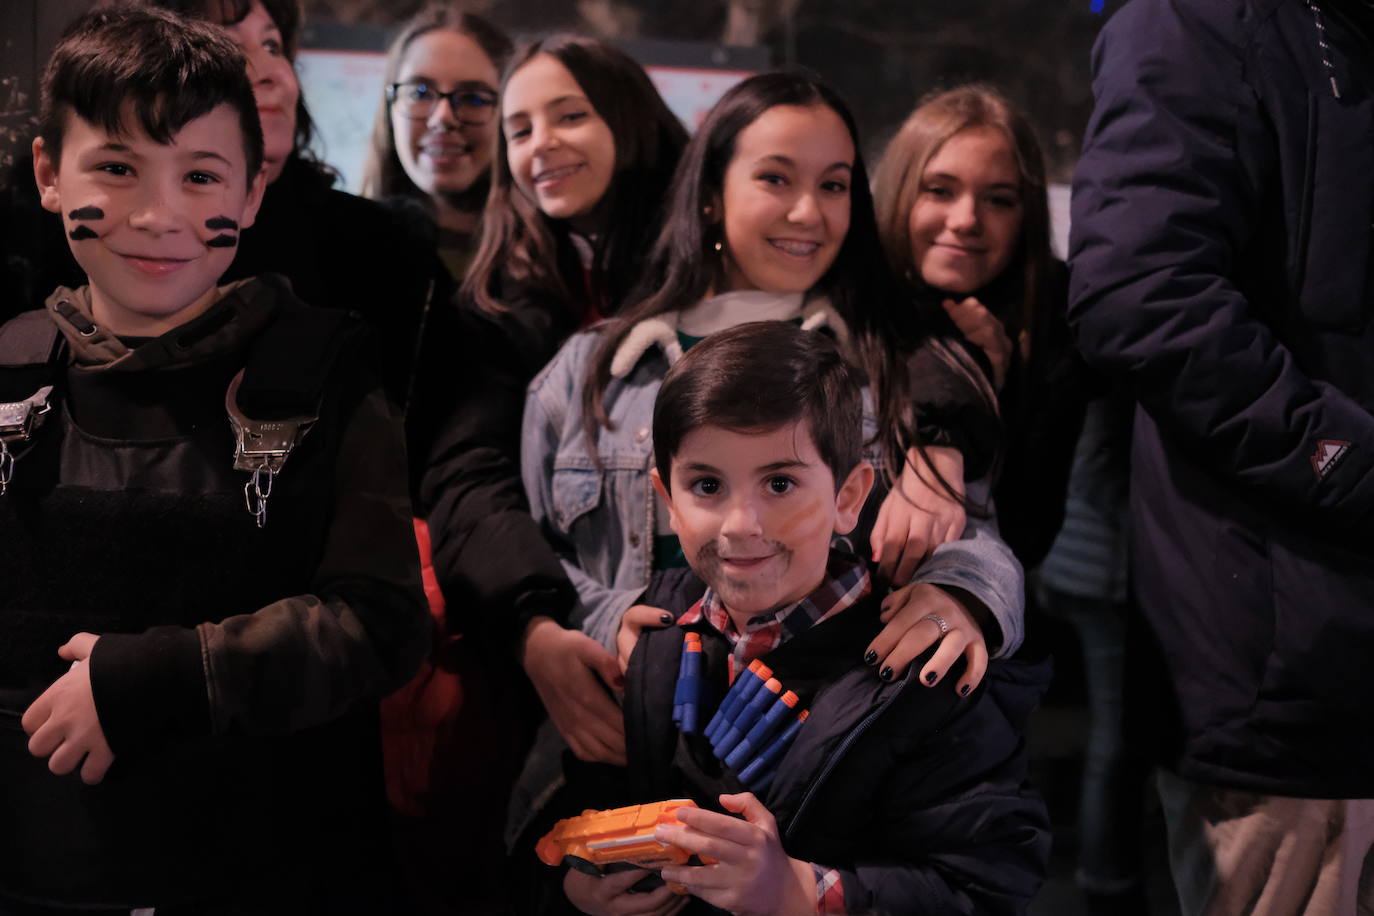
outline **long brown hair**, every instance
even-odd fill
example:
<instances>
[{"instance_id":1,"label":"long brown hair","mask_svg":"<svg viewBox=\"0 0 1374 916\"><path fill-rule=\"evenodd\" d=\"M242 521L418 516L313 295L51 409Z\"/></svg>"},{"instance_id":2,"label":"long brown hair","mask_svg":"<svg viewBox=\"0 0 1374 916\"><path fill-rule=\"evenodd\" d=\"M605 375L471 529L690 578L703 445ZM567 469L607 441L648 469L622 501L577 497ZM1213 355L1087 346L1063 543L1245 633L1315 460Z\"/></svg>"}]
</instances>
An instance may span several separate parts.
<instances>
[{"instance_id":1,"label":"long brown hair","mask_svg":"<svg viewBox=\"0 0 1374 916\"><path fill-rule=\"evenodd\" d=\"M406 23L391 44L387 58L383 87L395 83L406 51L416 39L429 32L443 30L456 32L472 39L488 57L499 74L504 69L513 49L511 41L501 30L484 18L465 11L461 2L447 1L428 4ZM361 187L362 196L377 199L395 196L410 197L429 207L429 195L417 187L405 172L397 154L388 104L383 97L377 109L368 155L363 171ZM484 196L486 178L479 178L475 191Z\"/></svg>"},{"instance_id":2,"label":"long brown hair","mask_svg":"<svg viewBox=\"0 0 1374 916\"><path fill-rule=\"evenodd\" d=\"M1022 330L1030 330L1034 340L1037 326L1046 312L1046 287L1053 258L1043 151L1028 120L997 90L985 85L967 85L925 96L890 142L876 170L874 194L883 249L893 269L919 289L925 286L912 254L910 215L921 189L923 176L930 161L950 137L970 128L988 127L1000 131L1007 139L1018 167L1023 214L1019 241L1004 275L1020 273L1021 278L1011 311L1006 315L1006 332L1015 341Z\"/></svg>"},{"instance_id":3,"label":"long brown hair","mask_svg":"<svg viewBox=\"0 0 1374 916\"><path fill-rule=\"evenodd\" d=\"M619 307L633 282L658 225L663 197L677 160L687 141L686 130L665 104L642 67L622 51L595 39L564 35L536 41L519 50L503 75L502 95L512 75L540 53L552 56L567 68L614 137L615 173L600 207L606 218L593 254L593 285L599 288L603 301L594 304L610 312ZM580 271L565 222L547 217L515 186L508 160L504 131L498 131L491 187L483 217L479 247L463 283L463 294L483 309L496 313L503 309L498 285L506 277L526 290L567 304L571 315L579 314L584 295L567 281Z\"/></svg>"}]
</instances>

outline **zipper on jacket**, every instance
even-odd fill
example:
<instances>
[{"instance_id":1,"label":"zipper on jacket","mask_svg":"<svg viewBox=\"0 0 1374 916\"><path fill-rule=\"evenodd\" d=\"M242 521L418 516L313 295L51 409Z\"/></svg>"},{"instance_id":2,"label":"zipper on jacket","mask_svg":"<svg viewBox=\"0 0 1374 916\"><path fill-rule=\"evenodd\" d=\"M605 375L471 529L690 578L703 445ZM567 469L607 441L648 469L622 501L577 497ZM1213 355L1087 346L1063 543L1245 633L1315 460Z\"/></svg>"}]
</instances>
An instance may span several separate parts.
<instances>
[{"instance_id":1,"label":"zipper on jacket","mask_svg":"<svg viewBox=\"0 0 1374 916\"><path fill-rule=\"evenodd\" d=\"M647 500L646 527L642 539L643 555L644 585L646 589L652 580L653 570L654 546L657 535L656 504L657 495L653 487L649 471L653 464L654 456L652 448L646 458L644 469L644 483L647 490Z\"/></svg>"},{"instance_id":2,"label":"zipper on jacket","mask_svg":"<svg viewBox=\"0 0 1374 916\"><path fill-rule=\"evenodd\" d=\"M827 760L817 777L806 792L784 831L784 838L790 838L792 832L818 790L828 778L830 774L854 743L867 729L896 699L912 679L910 672L880 705L860 722L842 741L840 745Z\"/></svg>"},{"instance_id":3,"label":"zipper on jacket","mask_svg":"<svg viewBox=\"0 0 1374 916\"><path fill-rule=\"evenodd\" d=\"M1336 100L1340 100L1341 96L1335 73L1335 68L1331 58L1331 50L1326 38L1326 28L1318 7L1315 0L1306 0L1306 4L1312 13L1317 34L1318 45L1321 52L1322 62L1327 74L1333 96Z\"/></svg>"}]
</instances>

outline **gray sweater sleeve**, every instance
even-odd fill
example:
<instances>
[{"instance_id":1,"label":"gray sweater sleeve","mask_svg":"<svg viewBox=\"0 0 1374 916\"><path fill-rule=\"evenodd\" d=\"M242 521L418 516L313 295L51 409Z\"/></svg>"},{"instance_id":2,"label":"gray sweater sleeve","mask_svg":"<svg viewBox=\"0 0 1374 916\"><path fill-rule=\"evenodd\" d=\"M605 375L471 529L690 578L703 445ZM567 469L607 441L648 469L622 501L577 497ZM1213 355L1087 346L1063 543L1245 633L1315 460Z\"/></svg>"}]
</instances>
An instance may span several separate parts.
<instances>
[{"instance_id":1,"label":"gray sweater sleeve","mask_svg":"<svg viewBox=\"0 0 1374 916\"><path fill-rule=\"evenodd\" d=\"M939 546L917 571L912 581L962 589L984 603L1001 629L1001 643L993 657L1000 658L1010 656L1021 644L1024 637L1024 574L1020 564L999 534L995 518L981 519L969 516L962 538ZM970 483L966 491L970 502L976 504L990 502L987 480Z\"/></svg>"}]
</instances>

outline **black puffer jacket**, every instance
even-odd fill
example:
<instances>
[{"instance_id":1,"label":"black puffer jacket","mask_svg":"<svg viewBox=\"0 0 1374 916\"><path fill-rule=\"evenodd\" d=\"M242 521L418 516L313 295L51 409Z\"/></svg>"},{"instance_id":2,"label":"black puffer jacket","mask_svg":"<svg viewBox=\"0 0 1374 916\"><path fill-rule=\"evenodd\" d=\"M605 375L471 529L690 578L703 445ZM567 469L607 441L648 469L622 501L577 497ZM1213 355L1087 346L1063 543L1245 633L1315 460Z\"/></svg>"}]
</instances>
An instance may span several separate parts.
<instances>
[{"instance_id":1,"label":"black puffer jacket","mask_svg":"<svg viewBox=\"0 0 1374 916\"><path fill-rule=\"evenodd\" d=\"M1374 650L1374 322L1374 45L1322 2L1315 10L1302 0L1133 0L1106 25L1093 55L1096 105L1074 183L1070 320L1085 358L1126 377L1143 407L1134 430L1131 506L1137 597L1163 650L1169 689L1153 693L1180 726L1169 756L1187 778L1292 797L1369 797L1374 794L1373 680L1365 673Z\"/></svg>"},{"instance_id":2,"label":"black puffer jacket","mask_svg":"<svg viewBox=\"0 0 1374 916\"><path fill-rule=\"evenodd\" d=\"M982 689L967 699L956 696L957 670L932 689L916 682L924 657L914 662L906 679L890 685L875 678L872 668L852 665L880 628L877 597L871 597L793 638L763 658L782 682L800 693L811 714L760 800L778 820L785 851L793 857L839 869L848 911L883 914L1007 914L1024 912L1044 878L1049 846L1048 820L1040 798L1026 787L1026 757L1020 727L1046 684L1047 668L995 661ZM717 811L719 793L745 791L733 772L716 761L704 739L680 736L671 719L685 630L675 627L644 632L626 674L625 716L629 772L619 798L598 797L596 804L628 804L688 796ZM700 717L707 722L725 690L726 640L709 625L692 625L703 637L703 680L708 686ZM702 594L703 585L688 569L656 574L647 599L680 615ZM711 910L698 900L694 912Z\"/></svg>"}]
</instances>

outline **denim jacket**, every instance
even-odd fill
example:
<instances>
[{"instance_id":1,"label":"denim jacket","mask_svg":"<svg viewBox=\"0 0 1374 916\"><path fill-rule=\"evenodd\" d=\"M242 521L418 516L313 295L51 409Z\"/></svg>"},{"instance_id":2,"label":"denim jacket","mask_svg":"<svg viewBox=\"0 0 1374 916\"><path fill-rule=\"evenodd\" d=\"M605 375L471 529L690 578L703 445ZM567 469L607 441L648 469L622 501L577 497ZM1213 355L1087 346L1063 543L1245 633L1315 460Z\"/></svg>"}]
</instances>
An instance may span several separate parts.
<instances>
[{"instance_id":1,"label":"denim jacket","mask_svg":"<svg viewBox=\"0 0 1374 916\"><path fill-rule=\"evenodd\" d=\"M653 461L651 426L655 397L671 363L662 343L651 343L624 377L611 379L604 402L616 428L597 430L600 470L589 449L582 423L581 398L588 365L602 338L595 329L574 335L530 385L524 415L521 448L522 472L532 514L559 551L565 570L577 588L580 600L571 621L614 653L616 633L623 613L639 600L650 580L654 526L654 495L648 473ZM1009 656L1022 643L1024 602L1022 568L997 533L996 521L970 518L962 539L938 547L920 568L912 581L962 588L983 602L1000 625L1002 638L996 657ZM870 438L876 425L866 390L865 437ZM987 502L986 485L980 482L969 487L971 500ZM865 457L881 468L881 456L872 453ZM876 488L870 500L882 499L886 492Z\"/></svg>"}]
</instances>

